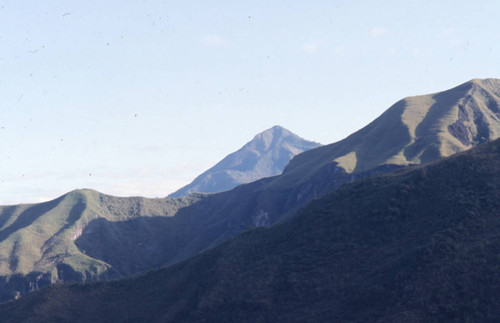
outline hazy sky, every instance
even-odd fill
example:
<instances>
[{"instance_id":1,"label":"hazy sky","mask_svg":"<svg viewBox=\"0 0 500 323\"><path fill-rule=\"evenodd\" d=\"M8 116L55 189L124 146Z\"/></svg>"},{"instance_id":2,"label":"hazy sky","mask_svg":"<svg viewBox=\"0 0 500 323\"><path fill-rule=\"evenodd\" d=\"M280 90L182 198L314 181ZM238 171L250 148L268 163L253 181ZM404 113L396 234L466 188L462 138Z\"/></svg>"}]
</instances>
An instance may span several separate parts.
<instances>
[{"instance_id":1,"label":"hazy sky","mask_svg":"<svg viewBox=\"0 0 500 323\"><path fill-rule=\"evenodd\" d=\"M0 204L35 202L54 198L76 188L92 188L111 195L165 196L180 187L264 130L278 124L307 139L327 144L341 139L365 125L402 97L446 90L473 78L500 77L500 1L289 1L50 1L0 0Z\"/></svg>"}]
</instances>

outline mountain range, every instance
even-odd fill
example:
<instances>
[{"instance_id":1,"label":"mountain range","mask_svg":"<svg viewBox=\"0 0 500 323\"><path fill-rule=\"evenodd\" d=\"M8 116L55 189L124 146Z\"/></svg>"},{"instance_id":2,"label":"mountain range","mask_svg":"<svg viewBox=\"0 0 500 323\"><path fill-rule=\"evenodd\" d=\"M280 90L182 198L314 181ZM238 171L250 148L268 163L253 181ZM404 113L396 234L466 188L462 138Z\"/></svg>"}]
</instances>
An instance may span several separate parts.
<instances>
[{"instance_id":1,"label":"mountain range","mask_svg":"<svg viewBox=\"0 0 500 323\"><path fill-rule=\"evenodd\" d=\"M269 228L259 228L247 231L236 238L178 264L131 279L84 284L53 285L25 296L15 302L0 305L0 320L4 322L44 322L48 321L99 322L113 321L184 322L228 321L247 322L273 321L288 322L318 321L353 322L437 322L450 321L473 322L492 322L500 320L500 261L498 255L500 241L500 139L444 160L358 181L314 201L288 221Z\"/></svg>"},{"instance_id":2,"label":"mountain range","mask_svg":"<svg viewBox=\"0 0 500 323\"><path fill-rule=\"evenodd\" d=\"M434 94L407 98L396 103L370 124L341 141L309 150L294 157L279 176L269 177L216 194L192 194L186 197L156 199L111 197L91 190L79 190L71 192L53 201L40 204L0 207L0 300L4 301L18 297L30 291L57 282L77 281L82 282L129 277L151 269L174 264L221 244L252 228L267 227L293 220L299 209L348 183L413 165L430 162L476 146L499 137L500 121L500 80L488 79L470 81L452 89Z\"/></svg>"},{"instance_id":3,"label":"mountain range","mask_svg":"<svg viewBox=\"0 0 500 323\"><path fill-rule=\"evenodd\" d=\"M169 195L169 197L180 197L185 196L191 193L215 193L229 190L239 185L252 182L262 178L281 174L281 173L293 156L321 145L319 143L308 141L294 134L288 130L280 126L275 126L257 135L249 142L237 151L227 156L214 166L195 178L193 182Z\"/></svg>"}]
</instances>

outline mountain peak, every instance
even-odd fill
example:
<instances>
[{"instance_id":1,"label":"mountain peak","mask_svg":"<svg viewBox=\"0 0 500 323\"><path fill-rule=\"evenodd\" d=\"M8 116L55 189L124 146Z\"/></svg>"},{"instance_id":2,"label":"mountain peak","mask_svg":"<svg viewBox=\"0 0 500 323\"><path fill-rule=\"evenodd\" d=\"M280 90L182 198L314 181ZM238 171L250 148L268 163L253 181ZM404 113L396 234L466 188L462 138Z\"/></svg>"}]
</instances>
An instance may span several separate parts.
<instances>
[{"instance_id":1,"label":"mountain peak","mask_svg":"<svg viewBox=\"0 0 500 323\"><path fill-rule=\"evenodd\" d=\"M293 135L293 133L292 133L286 129L278 125L272 127L261 132L254 136L253 140L249 142L249 143L253 141L258 140L265 138L280 137L280 136Z\"/></svg>"},{"instance_id":2,"label":"mountain peak","mask_svg":"<svg viewBox=\"0 0 500 323\"><path fill-rule=\"evenodd\" d=\"M294 136L298 137L293 133L285 128L279 125L276 125L272 127L263 131L255 136L254 139L261 138L259 137L263 137L274 136L272 137L278 136L282 136L280 137L287 136Z\"/></svg>"},{"instance_id":3,"label":"mountain peak","mask_svg":"<svg viewBox=\"0 0 500 323\"><path fill-rule=\"evenodd\" d=\"M231 189L238 185L251 182L266 177L277 175L281 173L292 157L307 150L320 146L319 143L308 141L298 136L281 126L277 125L258 134L249 142L237 151L227 156L221 161L211 168L196 178L192 183L169 195L171 197L178 197L187 195L194 192L205 193L212 193L224 191Z\"/></svg>"},{"instance_id":4,"label":"mountain peak","mask_svg":"<svg viewBox=\"0 0 500 323\"><path fill-rule=\"evenodd\" d=\"M290 131L283 127L279 125L274 125L274 126L268 129L263 131L262 133L270 132L274 132L285 131L289 133L291 133Z\"/></svg>"},{"instance_id":5,"label":"mountain peak","mask_svg":"<svg viewBox=\"0 0 500 323\"><path fill-rule=\"evenodd\" d=\"M273 149L279 148L279 146L285 144L289 142L294 142L294 145L303 145L299 142L303 141L303 139L285 128L276 124L275 126L265 130L254 137L251 141L247 143L244 147L252 147L260 153ZM300 152L296 151L293 153L296 154ZM292 149L294 147L289 147Z\"/></svg>"}]
</instances>

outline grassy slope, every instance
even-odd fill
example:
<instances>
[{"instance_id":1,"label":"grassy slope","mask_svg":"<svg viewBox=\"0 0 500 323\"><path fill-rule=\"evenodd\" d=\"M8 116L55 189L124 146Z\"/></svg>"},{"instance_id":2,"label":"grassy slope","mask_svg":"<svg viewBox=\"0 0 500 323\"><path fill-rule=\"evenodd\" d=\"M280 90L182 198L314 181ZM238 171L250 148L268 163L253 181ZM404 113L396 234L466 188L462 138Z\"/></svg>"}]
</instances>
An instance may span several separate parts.
<instances>
[{"instance_id":1,"label":"grassy slope","mask_svg":"<svg viewBox=\"0 0 500 323\"><path fill-rule=\"evenodd\" d=\"M306 152L295 157L287 167L282 181L302 181L306 174L313 174L329 163L337 162L339 166L353 173L362 172L386 164L407 165L425 163L463 151L481 143L498 138L500 134L500 80L492 79L480 80L476 79L465 83L450 90L433 94L406 98L396 103L378 118L364 128L341 141Z\"/></svg>"},{"instance_id":2,"label":"grassy slope","mask_svg":"<svg viewBox=\"0 0 500 323\"><path fill-rule=\"evenodd\" d=\"M357 182L313 202L291 221L268 229L254 229L235 239L180 264L129 280L95 283L88 285L56 285L26 296L18 301L0 306L0 320L16 322L27 320L37 321L215 321L354 321L358 322L494 321L500 320L500 259L498 255L500 242L500 140L425 167L419 167Z\"/></svg>"},{"instance_id":3,"label":"grassy slope","mask_svg":"<svg viewBox=\"0 0 500 323\"><path fill-rule=\"evenodd\" d=\"M64 195L55 200L41 204L0 207L0 276L4 279L0 299L4 300L24 292L27 287L15 286L11 291L6 284L12 275L27 275L31 273L40 273L40 277L29 278L32 284L43 278L52 282L59 280L66 281L81 281L92 280L103 274L107 277L120 277L120 273L107 263L87 254L85 249L80 248L75 243L84 230L95 227L95 223L119 223L134 219L138 221L145 218L167 218L173 215L181 208L196 200L195 196L183 199L118 198L104 195L91 190L77 190ZM120 246L121 250L120 254L144 252L139 245L133 246ZM91 247L92 253L103 252L97 240ZM127 232L115 232L107 232L110 239ZM125 273L129 275L142 269L137 268ZM162 237L166 232L156 232L156 237ZM138 224L138 230L143 228ZM163 262L156 265L161 266Z\"/></svg>"}]
</instances>

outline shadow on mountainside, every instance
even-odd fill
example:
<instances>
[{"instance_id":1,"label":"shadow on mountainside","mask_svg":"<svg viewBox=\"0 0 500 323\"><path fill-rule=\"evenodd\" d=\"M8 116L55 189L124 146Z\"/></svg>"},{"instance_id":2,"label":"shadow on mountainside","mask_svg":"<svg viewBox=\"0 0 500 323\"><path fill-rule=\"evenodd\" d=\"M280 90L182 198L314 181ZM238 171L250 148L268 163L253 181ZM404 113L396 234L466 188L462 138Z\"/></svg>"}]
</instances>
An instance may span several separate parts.
<instances>
[{"instance_id":1,"label":"shadow on mountainside","mask_svg":"<svg viewBox=\"0 0 500 323\"><path fill-rule=\"evenodd\" d=\"M170 259L174 257L182 246L182 230L173 218L158 216L153 217L142 217L124 221L111 221L101 218L92 221L83 231L81 236L75 240L76 246L87 255L105 262L112 266L110 270L102 275L107 278L125 277L162 266Z\"/></svg>"},{"instance_id":2,"label":"shadow on mountainside","mask_svg":"<svg viewBox=\"0 0 500 323\"><path fill-rule=\"evenodd\" d=\"M9 206L3 207L2 211L0 214L0 228L2 228L7 222L12 215L19 206L17 205L11 205L13 206Z\"/></svg>"},{"instance_id":3,"label":"shadow on mountainside","mask_svg":"<svg viewBox=\"0 0 500 323\"><path fill-rule=\"evenodd\" d=\"M0 303L6 302L10 301L35 290L48 286L52 284L51 277L51 273L43 273L34 271L27 275L17 274L6 276L0 276Z\"/></svg>"},{"instance_id":4,"label":"shadow on mountainside","mask_svg":"<svg viewBox=\"0 0 500 323\"><path fill-rule=\"evenodd\" d=\"M411 142L411 138L408 127L402 122L402 116L406 109L407 105L405 100L401 100L393 105L390 109L385 112L378 118L359 132L352 135L352 140L355 147L356 156L358 161L354 170L355 174L361 172L378 165L384 164L390 156L396 156L407 145ZM353 148L349 137L345 139L348 144L344 146L349 150ZM368 164L374 166L367 166Z\"/></svg>"},{"instance_id":5,"label":"shadow on mountainside","mask_svg":"<svg viewBox=\"0 0 500 323\"><path fill-rule=\"evenodd\" d=\"M81 217L87 206L85 200L81 198L78 201L71 209L65 225L60 229L58 231L54 236L56 236L63 232L65 230L73 226Z\"/></svg>"},{"instance_id":6,"label":"shadow on mountainside","mask_svg":"<svg viewBox=\"0 0 500 323\"><path fill-rule=\"evenodd\" d=\"M267 189L267 185L272 182L273 178L267 178L250 184L242 185L230 191L212 195L193 205L180 209L174 217L157 216L149 217L145 216L124 221L109 221L103 218L95 219L86 226L81 235L75 242L80 251L91 257L101 260L112 266L101 278L112 278L125 277L155 268L173 264L186 259L202 251L216 246L251 228L260 227L268 227L293 216L298 208L303 206L310 201L355 180L401 168L397 165L383 165L374 170L354 175L345 173L343 169L332 163L307 182L295 188Z\"/></svg>"},{"instance_id":7,"label":"shadow on mountainside","mask_svg":"<svg viewBox=\"0 0 500 323\"><path fill-rule=\"evenodd\" d=\"M446 115L451 113L450 108L458 104L459 100L464 97L464 92L468 91L472 84L465 84L452 91L442 92L435 95L432 98L435 102L429 109L423 120L417 127L415 131L417 140L405 150L405 156L408 160L412 160L419 154L421 154L420 158L422 163L425 163L440 158L440 142L437 138L442 131L440 125L436 121L446 120Z\"/></svg>"},{"instance_id":8,"label":"shadow on mountainside","mask_svg":"<svg viewBox=\"0 0 500 323\"><path fill-rule=\"evenodd\" d=\"M35 206L30 207L21 213L17 219L9 226L1 231L0 232L0 243L6 239L13 233L24 228L29 226L37 219L44 214L48 212L57 207L64 197L60 197L60 198L44 203L33 205ZM14 212L14 208L9 211ZM3 220L5 221L7 220L8 216ZM1 217L5 216L3 213Z\"/></svg>"}]
</instances>

